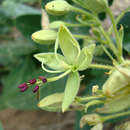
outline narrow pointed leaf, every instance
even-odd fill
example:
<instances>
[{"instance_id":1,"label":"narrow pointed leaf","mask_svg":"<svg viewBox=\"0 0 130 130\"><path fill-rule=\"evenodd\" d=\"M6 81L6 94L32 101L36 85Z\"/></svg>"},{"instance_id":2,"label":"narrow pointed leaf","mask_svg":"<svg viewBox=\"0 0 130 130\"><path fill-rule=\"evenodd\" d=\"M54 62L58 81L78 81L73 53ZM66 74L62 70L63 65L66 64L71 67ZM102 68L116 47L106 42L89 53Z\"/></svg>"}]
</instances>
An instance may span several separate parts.
<instances>
[{"instance_id":1,"label":"narrow pointed leaf","mask_svg":"<svg viewBox=\"0 0 130 130\"><path fill-rule=\"evenodd\" d=\"M67 64L65 63L65 59L62 55L58 54L57 55L57 56L59 60L57 60L56 55L53 53L38 53L40 54L35 54L34 56L38 61L42 62L46 65L52 69L56 70L60 70L58 69L63 70L67 69Z\"/></svg>"},{"instance_id":2,"label":"narrow pointed leaf","mask_svg":"<svg viewBox=\"0 0 130 130\"><path fill-rule=\"evenodd\" d=\"M58 37L59 42L60 46L61 49L68 62L71 64L73 64L77 58L80 52L80 47L78 43L69 30L63 25L62 25L59 30Z\"/></svg>"},{"instance_id":3,"label":"narrow pointed leaf","mask_svg":"<svg viewBox=\"0 0 130 130\"><path fill-rule=\"evenodd\" d=\"M95 44L91 44L93 45L89 45L88 47L83 48L78 59L76 63L76 67L77 66L79 71L81 71L87 69L90 64L91 64L94 52L95 46Z\"/></svg>"},{"instance_id":4,"label":"narrow pointed leaf","mask_svg":"<svg viewBox=\"0 0 130 130\"><path fill-rule=\"evenodd\" d=\"M80 85L80 77L78 72L73 72L75 73L71 73L68 77L68 78L64 94L64 97L62 105L62 110L63 112L67 110L70 105L71 105L74 100L76 95L77 95Z\"/></svg>"}]
</instances>

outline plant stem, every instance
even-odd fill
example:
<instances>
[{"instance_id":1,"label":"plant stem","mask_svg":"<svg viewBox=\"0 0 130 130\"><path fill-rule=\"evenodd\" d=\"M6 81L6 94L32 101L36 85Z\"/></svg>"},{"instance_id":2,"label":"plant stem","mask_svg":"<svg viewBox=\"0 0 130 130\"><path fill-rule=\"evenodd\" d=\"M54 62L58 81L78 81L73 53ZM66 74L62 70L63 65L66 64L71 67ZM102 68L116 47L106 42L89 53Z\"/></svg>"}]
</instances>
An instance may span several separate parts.
<instances>
[{"instance_id":1,"label":"plant stem","mask_svg":"<svg viewBox=\"0 0 130 130\"><path fill-rule=\"evenodd\" d=\"M103 117L105 122L107 120L108 120L122 116L125 116L130 115L130 111L126 111L128 112L124 112L115 114L109 116Z\"/></svg>"},{"instance_id":2,"label":"plant stem","mask_svg":"<svg viewBox=\"0 0 130 130\"><path fill-rule=\"evenodd\" d=\"M102 26L99 27L99 28L101 31L103 35L108 42L108 44L110 48L113 52L118 59L118 57L117 48L115 47L112 41L105 31L104 30Z\"/></svg>"},{"instance_id":3,"label":"plant stem","mask_svg":"<svg viewBox=\"0 0 130 130\"><path fill-rule=\"evenodd\" d=\"M69 27L82 27L87 25L81 24L76 24L66 23L65 21L65 25Z\"/></svg>"},{"instance_id":4,"label":"plant stem","mask_svg":"<svg viewBox=\"0 0 130 130\"><path fill-rule=\"evenodd\" d=\"M69 70L65 72L58 76L50 78L47 78L48 83L49 82L53 82L62 78L71 72L71 70Z\"/></svg>"},{"instance_id":5,"label":"plant stem","mask_svg":"<svg viewBox=\"0 0 130 130\"><path fill-rule=\"evenodd\" d=\"M101 45L101 47L102 47L104 51L112 61L116 61L115 60L109 52L105 47L106 46Z\"/></svg>"},{"instance_id":6,"label":"plant stem","mask_svg":"<svg viewBox=\"0 0 130 130\"><path fill-rule=\"evenodd\" d=\"M89 65L89 69L90 68L103 69L108 69L109 70L114 69L114 67L109 65L96 64L93 64Z\"/></svg>"},{"instance_id":7,"label":"plant stem","mask_svg":"<svg viewBox=\"0 0 130 130\"><path fill-rule=\"evenodd\" d=\"M107 11L112 23L115 35L116 39L116 43L118 48L118 54L119 52L118 56L121 57L122 57L122 43L120 39L119 34L117 29L116 24L114 17L110 8L108 8ZM122 58L120 58L120 62L122 62L122 59L121 61Z\"/></svg>"},{"instance_id":8,"label":"plant stem","mask_svg":"<svg viewBox=\"0 0 130 130\"><path fill-rule=\"evenodd\" d=\"M79 8L72 6L71 5L71 10L75 12L80 12L78 13L84 14L91 17L94 17L92 14Z\"/></svg>"},{"instance_id":9,"label":"plant stem","mask_svg":"<svg viewBox=\"0 0 130 130\"><path fill-rule=\"evenodd\" d=\"M103 98L105 96L99 95L98 96L94 96L82 97L77 97L77 101L78 100L81 102L88 102L86 101L93 100L99 98Z\"/></svg>"},{"instance_id":10,"label":"plant stem","mask_svg":"<svg viewBox=\"0 0 130 130\"><path fill-rule=\"evenodd\" d=\"M88 12L79 8L72 6L71 5L71 10L75 12L78 12L87 16L88 16L94 20L95 20L96 23L99 24L99 22L96 16L91 13Z\"/></svg>"}]
</instances>

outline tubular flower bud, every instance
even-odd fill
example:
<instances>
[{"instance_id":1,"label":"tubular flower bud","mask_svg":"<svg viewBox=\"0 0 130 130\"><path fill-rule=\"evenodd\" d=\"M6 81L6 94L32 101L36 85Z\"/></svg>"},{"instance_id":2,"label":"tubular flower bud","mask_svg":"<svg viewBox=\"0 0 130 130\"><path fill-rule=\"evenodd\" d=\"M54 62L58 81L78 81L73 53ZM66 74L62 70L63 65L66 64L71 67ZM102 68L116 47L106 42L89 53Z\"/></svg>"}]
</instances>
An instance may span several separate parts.
<instances>
[{"instance_id":1,"label":"tubular flower bud","mask_svg":"<svg viewBox=\"0 0 130 130\"><path fill-rule=\"evenodd\" d=\"M24 92L28 89L28 86L21 88L21 90L19 91Z\"/></svg>"},{"instance_id":2,"label":"tubular flower bud","mask_svg":"<svg viewBox=\"0 0 130 130\"><path fill-rule=\"evenodd\" d=\"M29 83L32 85L36 83L36 79L31 79L33 80L29 80Z\"/></svg>"},{"instance_id":3,"label":"tubular flower bud","mask_svg":"<svg viewBox=\"0 0 130 130\"><path fill-rule=\"evenodd\" d=\"M33 93L35 93L39 90L39 86L35 86L34 90L33 88Z\"/></svg>"},{"instance_id":4,"label":"tubular flower bud","mask_svg":"<svg viewBox=\"0 0 130 130\"><path fill-rule=\"evenodd\" d=\"M17 87L19 88L23 88L27 87L27 84L25 83L21 84Z\"/></svg>"},{"instance_id":5,"label":"tubular flower bud","mask_svg":"<svg viewBox=\"0 0 130 130\"><path fill-rule=\"evenodd\" d=\"M47 79L43 76L39 76L39 79L42 80L43 83L46 83L47 81Z\"/></svg>"},{"instance_id":6,"label":"tubular flower bud","mask_svg":"<svg viewBox=\"0 0 130 130\"><path fill-rule=\"evenodd\" d=\"M36 43L43 44L51 44L55 43L56 38L57 34L57 32L53 30L48 30L50 29L46 30L48 29L44 30L46 29L42 30L36 32L32 34L32 40L36 42Z\"/></svg>"}]
</instances>

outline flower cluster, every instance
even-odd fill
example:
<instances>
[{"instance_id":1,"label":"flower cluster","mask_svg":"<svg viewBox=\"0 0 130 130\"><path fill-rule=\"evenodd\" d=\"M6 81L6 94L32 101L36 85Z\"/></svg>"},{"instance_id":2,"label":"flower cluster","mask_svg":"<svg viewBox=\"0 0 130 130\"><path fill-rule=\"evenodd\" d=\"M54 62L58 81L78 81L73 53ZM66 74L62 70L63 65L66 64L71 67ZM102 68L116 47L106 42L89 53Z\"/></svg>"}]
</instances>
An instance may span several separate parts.
<instances>
[{"instance_id":1,"label":"flower cluster","mask_svg":"<svg viewBox=\"0 0 130 130\"><path fill-rule=\"evenodd\" d=\"M21 92L25 92L29 87L30 86L35 84L36 85L33 90L33 93L35 93L39 90L39 86L43 83L46 83L47 81L47 79L43 76L39 76L39 78L38 79L34 79L30 80L26 83L23 83L18 86L18 89L19 87Z\"/></svg>"}]
</instances>

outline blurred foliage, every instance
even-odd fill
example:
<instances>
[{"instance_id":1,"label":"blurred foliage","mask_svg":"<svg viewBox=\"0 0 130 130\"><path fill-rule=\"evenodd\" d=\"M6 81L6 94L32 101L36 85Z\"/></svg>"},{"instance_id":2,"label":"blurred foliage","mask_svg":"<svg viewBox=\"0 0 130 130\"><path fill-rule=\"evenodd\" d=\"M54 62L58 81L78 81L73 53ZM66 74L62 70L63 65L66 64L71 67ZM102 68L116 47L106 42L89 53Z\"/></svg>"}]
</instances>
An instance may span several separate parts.
<instances>
[{"instance_id":1,"label":"blurred foliage","mask_svg":"<svg viewBox=\"0 0 130 130\"><path fill-rule=\"evenodd\" d=\"M1 77L0 81L2 82L3 88L0 97L0 109L8 108L13 108L17 109L26 110L38 109L36 105L37 104L36 95L32 93L31 89L30 89L25 93L20 93L18 89L18 85L31 79L34 77L37 78L41 75L48 76L46 73L44 73L40 67L40 65L35 59L34 61L33 54L35 53L42 52L46 52L51 50L51 47L38 45L32 42L31 38L31 34L36 31L41 29L41 13L40 9L37 9L28 5L23 4L23 2L28 2L29 5L33 2L31 1L24 0L18 1L14 0L14 1L5 0L0 6L1 17L0 18L0 26L2 26L2 29L0 29L0 35L1 39L0 46L0 69ZM41 98L58 91L61 92L64 90L64 85L65 79L60 80L62 81L54 82L53 86L52 88L50 84L49 83L42 87L41 90ZM18 33L21 32L22 36Z\"/></svg>"},{"instance_id":2,"label":"blurred foliage","mask_svg":"<svg viewBox=\"0 0 130 130\"><path fill-rule=\"evenodd\" d=\"M0 130L4 130L1 123L0 121Z\"/></svg>"},{"instance_id":3,"label":"blurred foliage","mask_svg":"<svg viewBox=\"0 0 130 130\"><path fill-rule=\"evenodd\" d=\"M0 22L0 72L1 76L0 81L3 85L3 90L0 96L0 109L8 108L12 108L24 110L38 109L36 105L37 101L34 94L32 93L30 89L24 93L20 93L17 87L20 84L29 80L34 77L38 77L40 75L51 76L44 72L43 72L38 63L33 57L33 54L43 52L51 51L52 47L38 45L33 43L31 39L31 34L36 31L41 29L41 13L40 9L36 8L33 6L28 6L38 2L38 0L4 0L0 5L0 15L1 13ZM107 76L104 73L104 71L93 70L89 70L82 72L87 78L83 80L83 84L87 87L82 95L89 95L91 92L91 86L97 84L100 86L105 80ZM124 25L125 33L124 44L124 48L128 55L130 55L130 11L120 20L118 27L120 24ZM62 92L64 89L65 78L61 80L53 83L53 88L51 84L47 84L41 88L41 98L56 92ZM50 22L57 20L63 20L70 23L76 23L76 18L77 14L71 12L63 17L57 17L49 15ZM79 27L81 28L75 27L77 28L70 28L71 32L77 34L87 34L90 28ZM76 123L75 130L79 130L79 121L83 113L77 112L76 117ZM95 58L94 61L102 61L105 63L110 63L108 57L107 59L104 53L103 55L99 56L104 58ZM45 4L52 0L42 0L42 7L44 8ZM11 34L16 34L20 32L22 35L16 37ZM105 19L105 14L101 14L101 19ZM89 126L87 126L81 130L89 130ZM110 5L112 4L112 0L110 0ZM78 41L82 44L82 40ZM67 0L71 3L73 1ZM0 130L2 130L1 125Z\"/></svg>"},{"instance_id":4,"label":"blurred foliage","mask_svg":"<svg viewBox=\"0 0 130 130\"><path fill-rule=\"evenodd\" d=\"M119 28L121 24L122 26L123 24L124 30L124 42L123 40L124 44L124 48L129 54L130 56L130 12L126 12L128 13L125 13L124 17L121 19L118 25Z\"/></svg>"}]
</instances>

